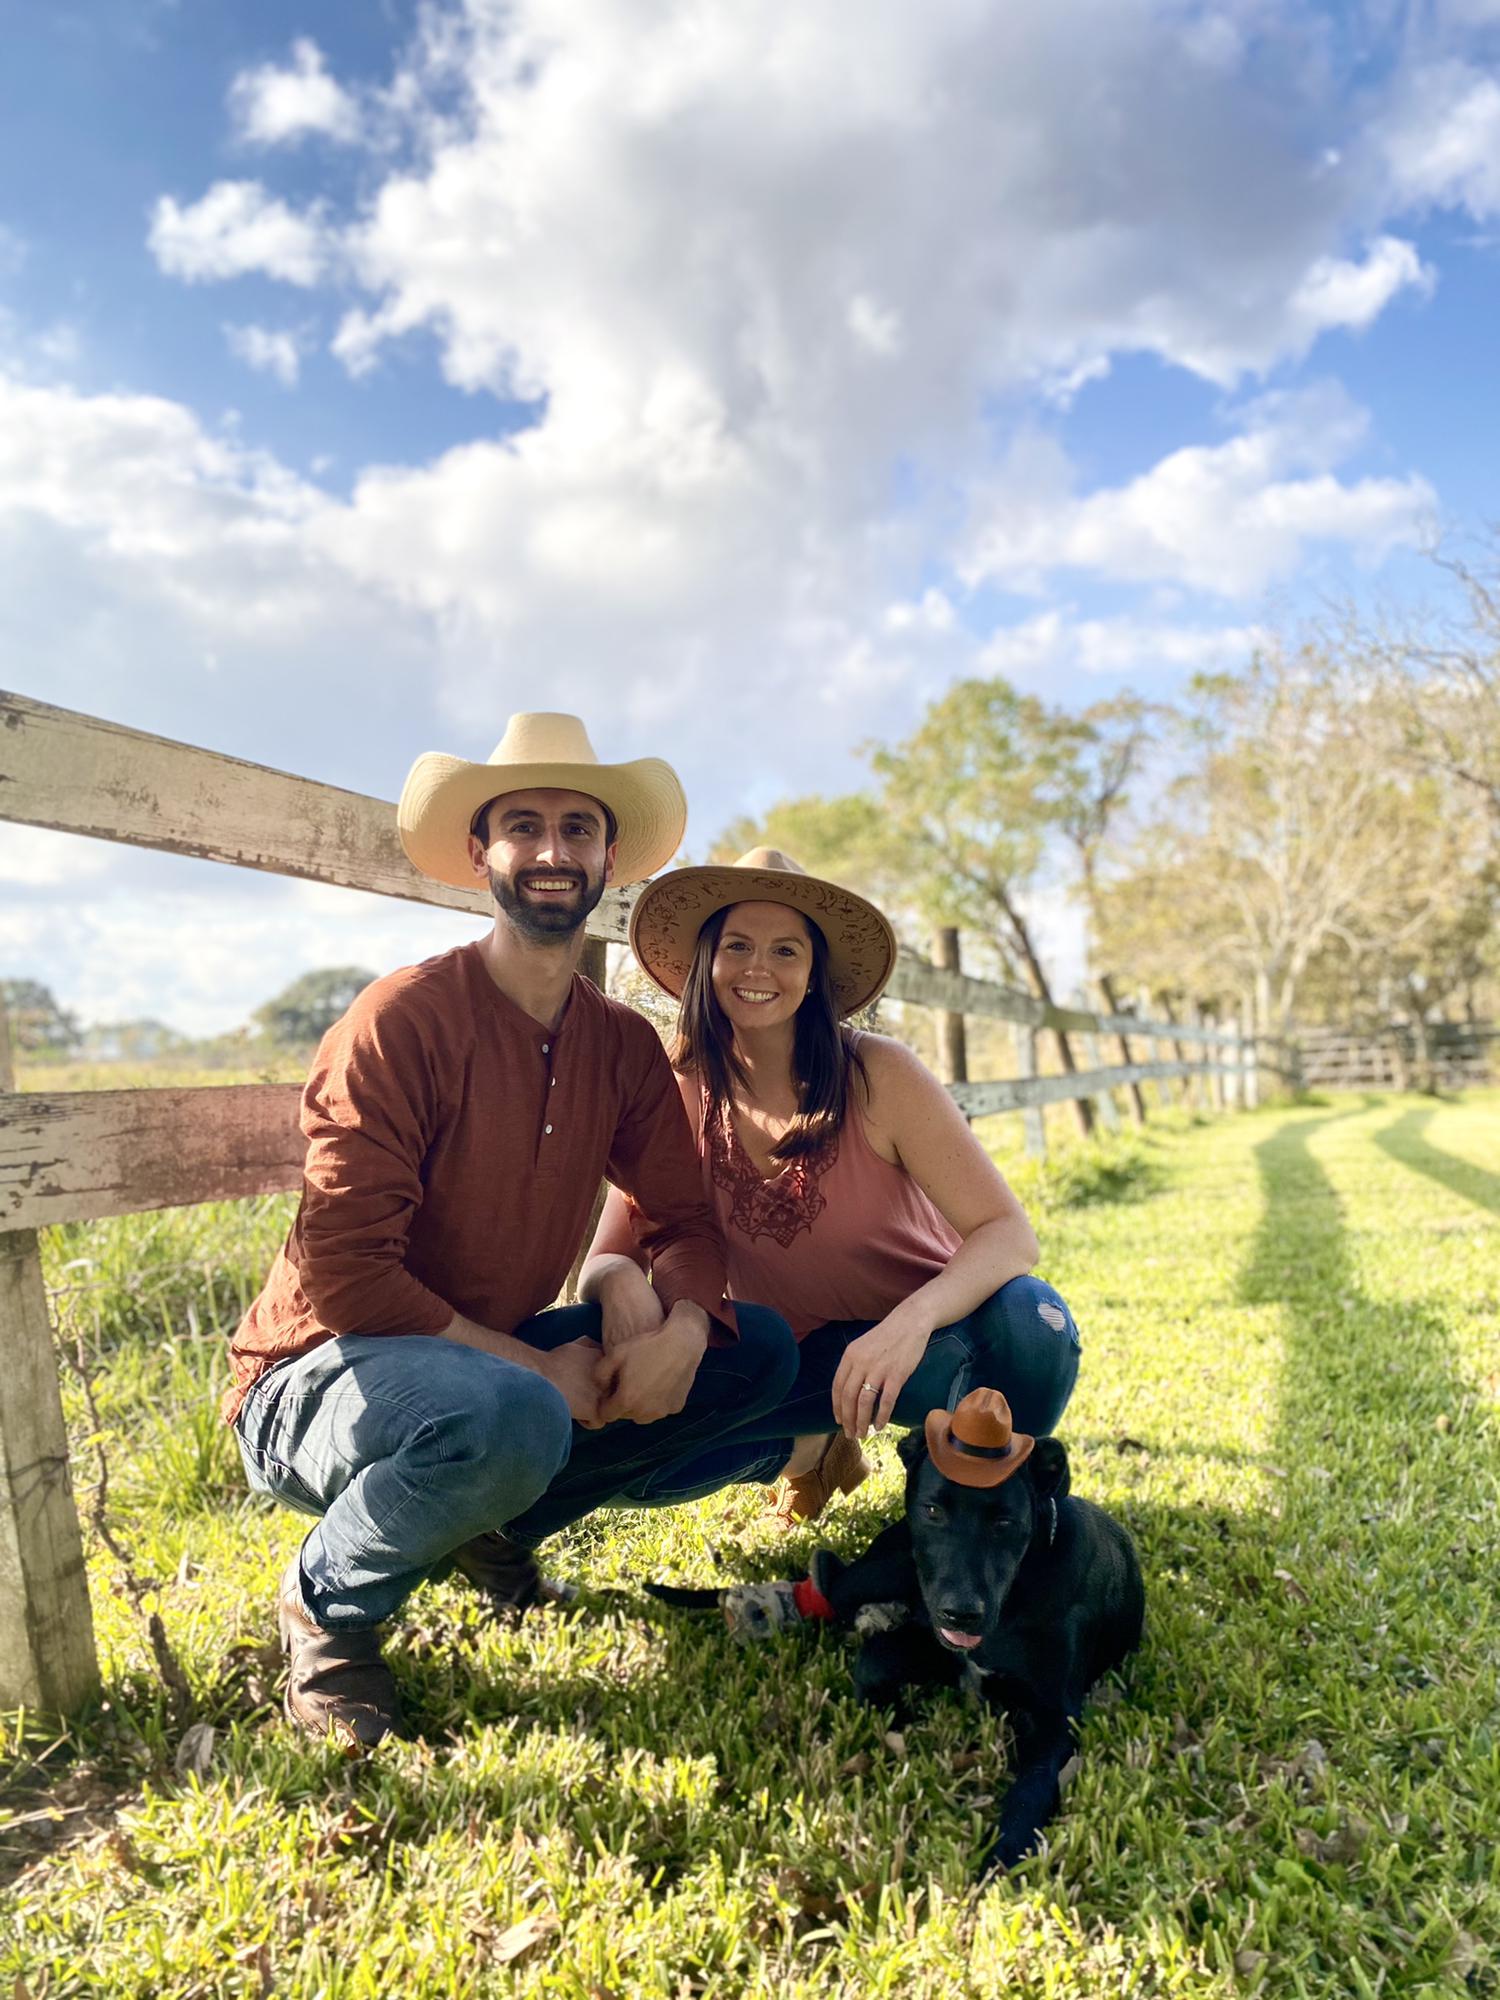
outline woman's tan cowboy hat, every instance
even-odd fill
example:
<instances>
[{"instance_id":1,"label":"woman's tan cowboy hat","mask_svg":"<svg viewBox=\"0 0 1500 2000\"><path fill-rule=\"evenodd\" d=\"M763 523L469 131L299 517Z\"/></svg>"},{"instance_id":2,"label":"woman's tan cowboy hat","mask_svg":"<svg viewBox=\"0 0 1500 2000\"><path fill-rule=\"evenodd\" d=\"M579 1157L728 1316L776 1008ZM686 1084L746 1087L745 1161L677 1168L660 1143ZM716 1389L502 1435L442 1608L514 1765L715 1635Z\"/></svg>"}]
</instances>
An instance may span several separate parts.
<instances>
[{"instance_id":1,"label":"woman's tan cowboy hat","mask_svg":"<svg viewBox=\"0 0 1500 2000\"><path fill-rule=\"evenodd\" d=\"M942 1408L931 1411L925 1421L925 1436L929 1454L938 1471L954 1483L971 1488L992 1488L1009 1479L1032 1452L1036 1438L1013 1430L1010 1408L1004 1394L991 1388L978 1388L966 1395L952 1412Z\"/></svg>"},{"instance_id":2,"label":"woman's tan cowboy hat","mask_svg":"<svg viewBox=\"0 0 1500 2000\"><path fill-rule=\"evenodd\" d=\"M765 846L753 848L732 864L694 866L672 871L652 884L636 901L630 923L630 945L643 970L668 993L680 999L693 959L698 935L704 923L719 910L743 902L769 901L793 908L818 926L827 943L837 1012L843 1017L872 1002L882 992L894 968L898 946L890 923L872 903L837 884L811 876L782 851Z\"/></svg>"},{"instance_id":3,"label":"woman's tan cowboy hat","mask_svg":"<svg viewBox=\"0 0 1500 2000\"><path fill-rule=\"evenodd\" d=\"M474 888L475 880L466 844L474 816L485 803L503 793L541 788L576 791L601 801L614 815L619 833L613 879L616 886L642 881L663 867L679 849L686 823L686 801L679 779L668 764L654 757L612 766L599 761L580 718L567 714L538 712L514 714L488 761L475 763L434 751L418 757L405 782L397 809L399 837L409 860L425 875L454 887Z\"/></svg>"}]
</instances>

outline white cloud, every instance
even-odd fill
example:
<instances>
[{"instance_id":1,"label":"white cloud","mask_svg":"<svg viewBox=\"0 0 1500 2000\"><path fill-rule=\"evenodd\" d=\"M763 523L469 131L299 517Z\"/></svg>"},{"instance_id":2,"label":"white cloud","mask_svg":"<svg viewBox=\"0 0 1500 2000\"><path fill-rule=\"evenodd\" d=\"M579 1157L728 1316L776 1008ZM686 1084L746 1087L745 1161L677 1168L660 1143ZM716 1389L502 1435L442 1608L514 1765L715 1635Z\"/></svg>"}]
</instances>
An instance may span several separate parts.
<instances>
[{"instance_id":1,"label":"white cloud","mask_svg":"<svg viewBox=\"0 0 1500 2000\"><path fill-rule=\"evenodd\" d=\"M182 207L171 196L160 197L153 211L148 242L159 267L167 274L193 282L223 280L256 272L304 287L316 285L328 271L330 256L327 235L319 215L295 212L256 181L222 181L214 184L197 202Z\"/></svg>"},{"instance_id":2,"label":"white cloud","mask_svg":"<svg viewBox=\"0 0 1500 2000\"><path fill-rule=\"evenodd\" d=\"M230 87L229 105L238 137L245 143L262 146L294 144L312 134L352 144L361 135L357 101L327 72L321 50L310 38L300 38L292 43L292 63L287 69L269 63L238 74Z\"/></svg>"},{"instance_id":3,"label":"white cloud","mask_svg":"<svg viewBox=\"0 0 1500 2000\"><path fill-rule=\"evenodd\" d=\"M1304 345L1310 346L1319 333L1334 328L1367 329L1398 293L1409 286L1427 294L1436 280L1433 271L1423 264L1412 243L1384 234L1371 245L1363 263L1332 257L1320 258L1308 269L1290 302L1291 317L1301 320L1305 330Z\"/></svg>"},{"instance_id":4,"label":"white cloud","mask_svg":"<svg viewBox=\"0 0 1500 2000\"><path fill-rule=\"evenodd\" d=\"M1246 411L1244 429L1222 444L1182 447L1124 486L1078 495L1072 489L1072 469L1059 447L1042 436L1026 440L980 495L960 568L970 585L991 579L1034 590L1050 572L1065 568L1136 584L1166 583L1228 597L1249 597L1293 573L1311 543L1339 542L1369 561L1421 539L1435 513L1436 495L1420 476L1341 481L1332 470L1363 442L1367 419L1339 390L1325 387L1266 397Z\"/></svg>"},{"instance_id":5,"label":"white cloud","mask_svg":"<svg viewBox=\"0 0 1500 2000\"><path fill-rule=\"evenodd\" d=\"M1257 625L1214 627L1174 624L1128 616L1083 619L1066 610L1053 609L994 632L984 646L981 661L984 671L1035 684L1051 684L1061 671L1071 668L1093 675L1129 677L1150 682L1173 679L1184 672L1241 667L1268 635Z\"/></svg>"},{"instance_id":6,"label":"white cloud","mask_svg":"<svg viewBox=\"0 0 1500 2000\"><path fill-rule=\"evenodd\" d=\"M1487 221L1500 212L1500 78L1457 59L1425 66L1412 77L1383 126L1382 143L1394 201L1412 207L1463 207L1476 221Z\"/></svg>"},{"instance_id":7,"label":"white cloud","mask_svg":"<svg viewBox=\"0 0 1500 2000\"><path fill-rule=\"evenodd\" d=\"M267 373L287 387L295 386L299 378L301 351L298 335L290 331L270 329L252 323L243 325L225 324L224 331L228 346L235 356L257 372Z\"/></svg>"}]
</instances>

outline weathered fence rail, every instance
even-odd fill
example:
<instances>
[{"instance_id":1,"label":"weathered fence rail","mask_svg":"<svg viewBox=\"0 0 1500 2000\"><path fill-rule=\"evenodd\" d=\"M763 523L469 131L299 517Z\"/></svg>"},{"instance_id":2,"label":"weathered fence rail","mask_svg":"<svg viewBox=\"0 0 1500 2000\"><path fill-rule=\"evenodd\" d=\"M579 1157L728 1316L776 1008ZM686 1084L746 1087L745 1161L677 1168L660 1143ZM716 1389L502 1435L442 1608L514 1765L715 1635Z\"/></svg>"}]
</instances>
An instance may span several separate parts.
<instances>
[{"instance_id":1,"label":"weathered fence rail","mask_svg":"<svg viewBox=\"0 0 1500 2000\"><path fill-rule=\"evenodd\" d=\"M1485 1024L1397 1020L1375 1028L1299 1028L1294 1043L1303 1083L1309 1089L1418 1088L1461 1090L1491 1081L1500 1029Z\"/></svg>"},{"instance_id":2,"label":"weathered fence rail","mask_svg":"<svg viewBox=\"0 0 1500 2000\"><path fill-rule=\"evenodd\" d=\"M35 1231L44 1226L295 1188L303 1165L295 1086L261 1085L60 1093L15 1093L6 1036L0 1035L0 1347L0 1706L67 1712L98 1684L92 1629L56 1367ZM9 694L0 693L0 819L388 895L488 918L488 898L434 883L414 872L399 847L392 804ZM1180 1079L1218 1105L1254 1105L1264 1075L1285 1075L1279 1053L1228 1023L1156 1021L1134 1013L1056 1007L903 951L888 992L903 1003L934 1009L950 1023L975 1015L1014 1027L1018 1076L949 1084L968 1117L1020 1109L1033 1150L1043 1144L1040 1106L1082 1097L1114 1108L1110 1092L1125 1088L1140 1105L1139 1083ZM1037 1032L1115 1037L1123 1062L1066 1075L1037 1074ZM626 941L631 895L610 892L590 919L593 975L602 978L604 945Z\"/></svg>"}]
</instances>

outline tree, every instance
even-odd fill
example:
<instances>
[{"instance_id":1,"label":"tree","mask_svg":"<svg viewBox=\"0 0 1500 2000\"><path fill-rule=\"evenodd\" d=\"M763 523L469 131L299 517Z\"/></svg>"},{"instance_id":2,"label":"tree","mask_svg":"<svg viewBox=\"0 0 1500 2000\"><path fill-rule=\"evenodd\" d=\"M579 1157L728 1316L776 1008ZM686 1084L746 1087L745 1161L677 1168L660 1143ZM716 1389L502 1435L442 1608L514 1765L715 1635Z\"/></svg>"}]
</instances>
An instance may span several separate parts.
<instances>
[{"instance_id":1,"label":"tree","mask_svg":"<svg viewBox=\"0 0 1500 2000\"><path fill-rule=\"evenodd\" d=\"M347 1009L355 996L377 976L361 968L345 966L310 971L292 982L285 990L254 1012L252 1019L275 1045L282 1047L300 1047L314 1044Z\"/></svg>"},{"instance_id":2,"label":"tree","mask_svg":"<svg viewBox=\"0 0 1500 2000\"><path fill-rule=\"evenodd\" d=\"M13 1044L17 1049L32 1052L66 1053L76 1050L82 1038L76 1016L61 1007L50 990L39 982L28 979L0 979L0 997L9 1020Z\"/></svg>"},{"instance_id":3,"label":"tree","mask_svg":"<svg viewBox=\"0 0 1500 2000\"><path fill-rule=\"evenodd\" d=\"M1084 788L1079 761L1094 738L1089 725L994 678L961 681L929 707L916 730L901 744L867 750L876 782L871 792L785 802L757 824L740 821L718 845L726 859L759 840L785 847L805 866L846 880L881 903L901 929L929 938L938 927L953 926L978 935L1009 977L1020 981L1045 1005L1054 1002L1050 979L1027 912L1027 898L1050 868L1064 812ZM1059 1031L1056 1042L1064 1071L1077 1069L1068 1036ZM1080 1099L1075 1110L1083 1130L1092 1129L1092 1106Z\"/></svg>"},{"instance_id":4,"label":"tree","mask_svg":"<svg viewBox=\"0 0 1500 2000\"><path fill-rule=\"evenodd\" d=\"M1105 950L1155 982L1183 985L1202 996L1249 995L1259 1031L1287 1030L1300 1001L1343 978L1346 1003L1362 979L1372 984L1405 958L1411 977L1446 953L1460 967L1475 929L1475 912L1454 890L1474 879L1484 858L1472 835L1479 816L1448 811L1458 779L1418 774L1392 761L1384 711L1365 677L1317 646L1267 648L1243 675L1200 679L1184 727L1184 764L1159 813L1135 843L1128 867L1099 894Z\"/></svg>"}]
</instances>

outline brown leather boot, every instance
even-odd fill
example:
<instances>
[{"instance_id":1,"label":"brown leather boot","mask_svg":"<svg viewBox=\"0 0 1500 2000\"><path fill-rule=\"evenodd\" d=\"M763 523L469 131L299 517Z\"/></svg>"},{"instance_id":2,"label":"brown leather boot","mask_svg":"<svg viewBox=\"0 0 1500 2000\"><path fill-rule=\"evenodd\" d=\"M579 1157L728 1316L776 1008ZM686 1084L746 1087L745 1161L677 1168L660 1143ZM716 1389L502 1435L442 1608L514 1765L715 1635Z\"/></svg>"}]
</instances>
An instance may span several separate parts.
<instances>
[{"instance_id":1,"label":"brown leather boot","mask_svg":"<svg viewBox=\"0 0 1500 2000\"><path fill-rule=\"evenodd\" d=\"M282 1651L288 1656L288 1678L284 1704L286 1716L311 1736L348 1735L368 1749L401 1728L401 1714L394 1681L380 1653L379 1627L341 1631L317 1626L302 1604L299 1565L295 1558L282 1580L278 1612Z\"/></svg>"},{"instance_id":2,"label":"brown leather boot","mask_svg":"<svg viewBox=\"0 0 1500 2000\"><path fill-rule=\"evenodd\" d=\"M872 1466L860 1447L839 1430L831 1433L815 1466L807 1473L781 1479L774 1488L767 1489L771 1518L788 1531L818 1518L835 1492L851 1493L869 1476Z\"/></svg>"},{"instance_id":3,"label":"brown leather boot","mask_svg":"<svg viewBox=\"0 0 1500 2000\"><path fill-rule=\"evenodd\" d=\"M491 1609L498 1614L521 1612L537 1605L565 1605L577 1598L577 1586L543 1576L532 1551L497 1530L480 1534L454 1551L451 1558L452 1568L467 1579L487 1599Z\"/></svg>"}]
</instances>

